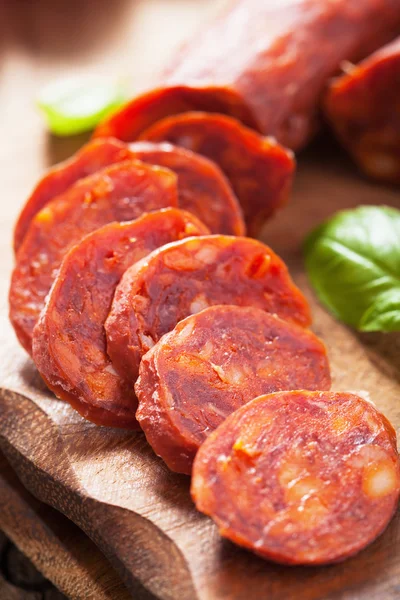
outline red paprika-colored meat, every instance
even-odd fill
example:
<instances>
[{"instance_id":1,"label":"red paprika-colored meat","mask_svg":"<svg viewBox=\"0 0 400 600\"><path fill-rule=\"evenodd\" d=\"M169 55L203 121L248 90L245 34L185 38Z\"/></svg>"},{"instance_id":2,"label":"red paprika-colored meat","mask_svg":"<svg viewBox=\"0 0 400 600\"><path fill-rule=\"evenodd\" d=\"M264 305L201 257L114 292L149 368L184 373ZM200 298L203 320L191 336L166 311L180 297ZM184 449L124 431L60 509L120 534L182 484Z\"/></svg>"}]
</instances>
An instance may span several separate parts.
<instances>
[{"instance_id":1,"label":"red paprika-colored meat","mask_svg":"<svg viewBox=\"0 0 400 600\"><path fill-rule=\"evenodd\" d=\"M139 400L137 418L151 446L173 471L190 474L195 454L208 435L235 410L256 396L282 390L303 389L314 390L329 389L331 384L329 366L324 344L310 331L256 308L232 306L213 306L181 321L172 332L165 335L142 359L135 389Z\"/></svg>"},{"instance_id":2,"label":"red paprika-colored meat","mask_svg":"<svg viewBox=\"0 0 400 600\"><path fill-rule=\"evenodd\" d=\"M112 135L124 140L134 140L143 130L158 120L170 115L195 110L228 114L267 135L274 135L279 142L294 150L302 148L317 129L319 100L328 78L335 74L343 60L359 61L392 39L398 33L400 25L400 0L236 0L227 3L226 9L211 22L204 25L177 53L158 80L159 89L133 100L98 127L96 135Z\"/></svg>"},{"instance_id":3,"label":"red paprika-colored meat","mask_svg":"<svg viewBox=\"0 0 400 600\"><path fill-rule=\"evenodd\" d=\"M157 247L174 240L207 233L207 228L195 217L181 210L170 208L143 215L133 222L108 224L85 237L69 251L63 261L33 335L33 358L39 371L50 389L59 397L69 402L81 415L97 424L136 429L138 425L135 416L137 404L132 381L123 379L115 372L107 355L104 323L109 311L116 286L125 270Z\"/></svg>"},{"instance_id":4,"label":"red paprika-colored meat","mask_svg":"<svg viewBox=\"0 0 400 600\"><path fill-rule=\"evenodd\" d=\"M212 233L221 233L242 235L246 232L239 203L222 172L215 164L205 158L182 148L175 147L170 144L162 144L138 142L129 146L114 138L95 140L87 144L68 160L49 170L36 186L21 212L16 225L14 235L14 248L17 252L35 215L47 204L57 196L63 193L79 180L108 166L129 159L138 159L150 164L168 167L178 175L178 200L180 208L190 211L206 223Z\"/></svg>"},{"instance_id":5,"label":"red paprika-colored meat","mask_svg":"<svg viewBox=\"0 0 400 600\"><path fill-rule=\"evenodd\" d=\"M110 222L134 220L144 212L177 205L176 175L169 170L149 166L137 161L127 161L107 168L78 182L74 186L45 206L34 218L17 257L17 264L13 272L9 296L11 321L20 342L27 352L31 354L32 332L61 262L67 252L87 234Z\"/></svg>"},{"instance_id":6,"label":"red paprika-colored meat","mask_svg":"<svg viewBox=\"0 0 400 600\"><path fill-rule=\"evenodd\" d=\"M212 233L219 233L231 235L244 235L246 230L240 205L228 181L218 166L212 161L187 149L167 143L136 142L130 145L130 150L134 153L135 157L149 164L158 165L168 168L178 175L178 203L180 208L191 212L195 215L209 228Z\"/></svg>"},{"instance_id":7,"label":"red paprika-colored meat","mask_svg":"<svg viewBox=\"0 0 400 600\"><path fill-rule=\"evenodd\" d=\"M136 381L141 358L164 334L172 330L180 320L209 306L219 304L232 304L257 307L304 326L310 324L310 314L307 302L290 277L285 265L275 253L261 242L248 238L215 235L195 238L172 243L157 250L126 271L117 287L110 313L106 321L107 349L116 371Z\"/></svg>"},{"instance_id":8,"label":"red paprika-colored meat","mask_svg":"<svg viewBox=\"0 0 400 600\"><path fill-rule=\"evenodd\" d=\"M291 187L295 165L292 154L279 145L271 138L265 138L243 126L237 120L221 115L211 115L204 113L189 113L161 120L142 134L142 138L157 142L166 140L178 146L182 146L207 157L215 162L227 176L242 207L246 223L251 235L256 235L266 219L270 216L287 201Z\"/></svg>"},{"instance_id":9,"label":"red paprika-colored meat","mask_svg":"<svg viewBox=\"0 0 400 600\"><path fill-rule=\"evenodd\" d=\"M382 414L370 403L351 393L292 391L262 396L251 401L231 415L212 433L201 447L194 462L191 493L198 509L213 518L223 536L265 558L287 564L325 564L339 561L357 553L370 543L385 529L397 506L400 488L400 470L394 429Z\"/></svg>"},{"instance_id":10,"label":"red paprika-colored meat","mask_svg":"<svg viewBox=\"0 0 400 600\"><path fill-rule=\"evenodd\" d=\"M325 114L342 144L353 157L361 170L371 177L383 181L400 184L400 37L394 42L382 48L358 65L346 65L346 73L332 82L327 91L324 101Z\"/></svg>"},{"instance_id":11,"label":"red paprika-colored meat","mask_svg":"<svg viewBox=\"0 0 400 600\"><path fill-rule=\"evenodd\" d=\"M158 87L135 98L100 124L95 131L94 136L100 138L111 136L127 142L135 140L147 129L160 120L173 115L196 111L225 114L237 119L245 125L258 131L259 127L248 109L239 102L232 93L212 88L191 88L186 86Z\"/></svg>"},{"instance_id":12,"label":"red paprika-colored meat","mask_svg":"<svg viewBox=\"0 0 400 600\"><path fill-rule=\"evenodd\" d=\"M126 145L115 139L100 139L92 141L85 145L69 159L51 168L41 179L26 202L15 225L14 234L14 249L16 253L22 243L31 222L34 217L46 204L65 191L80 179L90 175L107 166L129 159L134 158Z\"/></svg>"}]
</instances>

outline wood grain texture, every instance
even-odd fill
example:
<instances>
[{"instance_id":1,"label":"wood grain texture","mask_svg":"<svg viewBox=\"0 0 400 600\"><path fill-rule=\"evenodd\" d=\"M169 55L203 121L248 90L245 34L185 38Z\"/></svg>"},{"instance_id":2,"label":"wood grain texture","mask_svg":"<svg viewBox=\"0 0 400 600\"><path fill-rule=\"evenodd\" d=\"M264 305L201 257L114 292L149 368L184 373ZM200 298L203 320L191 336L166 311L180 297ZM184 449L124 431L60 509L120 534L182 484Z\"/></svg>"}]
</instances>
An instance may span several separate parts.
<instances>
[{"instance_id":1,"label":"wood grain texture","mask_svg":"<svg viewBox=\"0 0 400 600\"><path fill-rule=\"evenodd\" d=\"M30 101L38 83L57 73L86 69L135 73L135 86L145 85L174 43L190 33L197 21L216 8L213 0L144 0L140 2L116 2L112 4L97 0L85 3L49 2L24 3L18 1L0 6L9 21L12 17L19 33L6 42L1 37L6 60L0 71L0 98L8 116L1 115L0 164L3 186L0 250L1 318L2 344L0 350L0 446L26 487L39 499L58 509L74 522L98 545L122 578L133 597L174 600L392 600L400 597L400 519L398 513L384 534L359 556L339 565L323 568L291 568L272 565L221 539L213 523L195 511L189 496L189 478L173 474L153 454L141 434L94 427L46 391L31 361L18 346L6 316L5 294L12 262L10 251L10 229L19 206L43 167L64 157L81 144L83 138L71 140L46 139ZM358 335L335 321L317 303L308 286L302 265L300 246L304 235L324 218L341 208L372 203L398 205L398 192L360 179L352 166L341 157L338 150L325 141L301 157L298 176L291 202L263 231L262 239L287 260L295 279L311 300L314 316L314 331L324 339L331 357L335 390L366 391L399 430L400 424L400 336ZM73 16L84 3L85 18L77 24ZM23 4L26 10L18 20L14 6Z\"/></svg>"},{"instance_id":2,"label":"wood grain texture","mask_svg":"<svg viewBox=\"0 0 400 600\"><path fill-rule=\"evenodd\" d=\"M127 590L98 548L83 533L80 529L53 509L40 502L25 489L4 457L0 453L0 528L31 561L44 576L49 579L67 596L76 600L83 598L98 600L127 600L130 596Z\"/></svg>"},{"instance_id":3,"label":"wood grain texture","mask_svg":"<svg viewBox=\"0 0 400 600\"><path fill-rule=\"evenodd\" d=\"M0 599L5 600L67 600L67 597L39 572L26 555L22 553L16 545L0 531ZM47 507L47 510L53 510Z\"/></svg>"}]
</instances>

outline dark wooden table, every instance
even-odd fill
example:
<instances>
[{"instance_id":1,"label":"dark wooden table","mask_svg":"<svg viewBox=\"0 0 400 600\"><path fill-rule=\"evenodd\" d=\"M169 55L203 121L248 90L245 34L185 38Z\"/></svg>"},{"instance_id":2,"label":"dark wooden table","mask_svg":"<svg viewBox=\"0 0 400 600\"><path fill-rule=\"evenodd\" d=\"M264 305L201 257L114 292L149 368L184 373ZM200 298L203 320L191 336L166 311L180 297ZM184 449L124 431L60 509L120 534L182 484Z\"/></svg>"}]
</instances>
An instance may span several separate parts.
<instances>
[{"instance_id":1,"label":"dark wooden table","mask_svg":"<svg viewBox=\"0 0 400 600\"><path fill-rule=\"evenodd\" d=\"M38 571L29 560L4 534L0 532L0 597L4 600L65 600L66 596L60 592L57 588Z\"/></svg>"}]
</instances>

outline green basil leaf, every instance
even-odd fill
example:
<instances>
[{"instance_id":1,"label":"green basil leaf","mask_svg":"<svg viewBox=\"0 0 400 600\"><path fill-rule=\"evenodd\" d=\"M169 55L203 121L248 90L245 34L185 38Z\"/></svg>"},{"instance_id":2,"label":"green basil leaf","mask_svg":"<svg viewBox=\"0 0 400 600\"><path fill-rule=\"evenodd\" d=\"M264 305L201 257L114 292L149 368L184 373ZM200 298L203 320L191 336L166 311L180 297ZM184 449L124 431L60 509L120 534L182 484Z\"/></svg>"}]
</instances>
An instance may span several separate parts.
<instances>
[{"instance_id":1,"label":"green basil leaf","mask_svg":"<svg viewBox=\"0 0 400 600\"><path fill-rule=\"evenodd\" d=\"M44 116L50 131L59 136L68 136L92 130L101 120L119 107L127 99L127 91L125 82L97 76L69 78L53 82L44 88L37 100L37 104Z\"/></svg>"},{"instance_id":2,"label":"green basil leaf","mask_svg":"<svg viewBox=\"0 0 400 600\"><path fill-rule=\"evenodd\" d=\"M356 209L340 212L319 227L307 237L304 247L306 267L310 280L323 304L340 320L360 330L369 330L394 331L400 330L398 313L400 309L396 300L400 291L400 211L391 207L362 206Z\"/></svg>"},{"instance_id":3,"label":"green basil leaf","mask_svg":"<svg viewBox=\"0 0 400 600\"><path fill-rule=\"evenodd\" d=\"M364 314L360 323L360 329L363 331L382 331L387 332L396 331L400 331L400 289L393 289L378 296L373 304Z\"/></svg>"}]
</instances>

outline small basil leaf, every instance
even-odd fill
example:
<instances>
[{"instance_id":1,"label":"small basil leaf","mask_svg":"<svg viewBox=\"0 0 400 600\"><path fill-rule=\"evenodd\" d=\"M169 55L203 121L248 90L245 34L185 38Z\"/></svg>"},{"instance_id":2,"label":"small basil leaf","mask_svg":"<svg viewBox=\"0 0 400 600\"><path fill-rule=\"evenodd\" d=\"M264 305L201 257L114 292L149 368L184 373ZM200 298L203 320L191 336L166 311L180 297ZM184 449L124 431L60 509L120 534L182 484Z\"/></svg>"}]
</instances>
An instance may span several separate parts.
<instances>
[{"instance_id":1,"label":"small basil leaf","mask_svg":"<svg viewBox=\"0 0 400 600\"><path fill-rule=\"evenodd\" d=\"M126 84L120 80L111 80L107 78L96 76L86 76L66 79L55 81L44 88L37 100L37 104L44 116L50 131L58 136L68 136L92 130L101 120L119 107L127 98Z\"/></svg>"},{"instance_id":2,"label":"small basil leaf","mask_svg":"<svg viewBox=\"0 0 400 600\"><path fill-rule=\"evenodd\" d=\"M363 316L360 323L360 329L363 331L382 331L387 332L400 331L400 288L398 289L393 289L378 296L373 304L366 312Z\"/></svg>"},{"instance_id":3,"label":"small basil leaf","mask_svg":"<svg viewBox=\"0 0 400 600\"><path fill-rule=\"evenodd\" d=\"M304 245L306 267L311 281L320 299L337 318L358 329L364 328L363 320L370 310L375 314L373 321L377 323L378 298L386 293L400 290L400 211L387 207L363 206L356 209L338 213L310 234ZM394 325L397 321L391 317L391 321ZM387 325L381 329L386 331Z\"/></svg>"}]
</instances>

